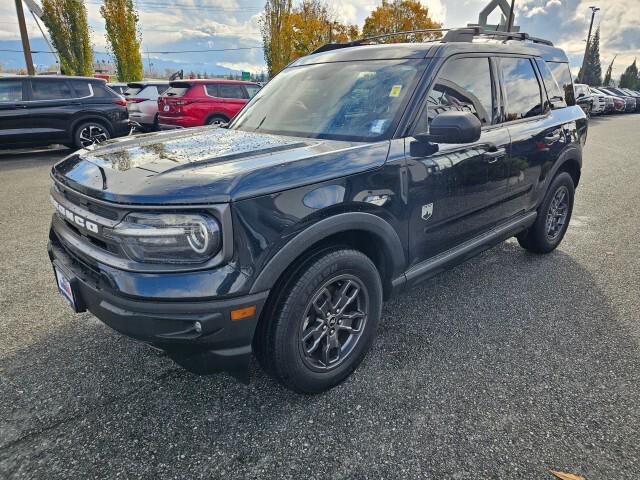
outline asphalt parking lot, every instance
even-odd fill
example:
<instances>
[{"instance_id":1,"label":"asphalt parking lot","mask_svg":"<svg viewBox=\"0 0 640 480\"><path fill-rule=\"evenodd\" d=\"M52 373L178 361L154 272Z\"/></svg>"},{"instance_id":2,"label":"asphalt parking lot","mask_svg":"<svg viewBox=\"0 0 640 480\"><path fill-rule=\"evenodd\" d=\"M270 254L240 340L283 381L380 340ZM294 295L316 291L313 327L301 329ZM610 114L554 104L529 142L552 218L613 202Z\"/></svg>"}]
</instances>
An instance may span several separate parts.
<instances>
[{"instance_id":1,"label":"asphalt parking lot","mask_svg":"<svg viewBox=\"0 0 640 480\"><path fill-rule=\"evenodd\" d=\"M46 253L47 231L52 210L48 200L49 168L65 151L0 156L0 478L323 478L546 479L550 468L581 475L588 480L639 478L640 474L640 189L640 114L593 119L572 224L560 249L546 257L527 254L513 239L385 304L377 344L350 380L318 397L297 395L278 386L254 365L251 384L246 386L225 375L200 377L185 372L149 348L114 333L89 314L75 315L58 295Z\"/></svg>"}]
</instances>

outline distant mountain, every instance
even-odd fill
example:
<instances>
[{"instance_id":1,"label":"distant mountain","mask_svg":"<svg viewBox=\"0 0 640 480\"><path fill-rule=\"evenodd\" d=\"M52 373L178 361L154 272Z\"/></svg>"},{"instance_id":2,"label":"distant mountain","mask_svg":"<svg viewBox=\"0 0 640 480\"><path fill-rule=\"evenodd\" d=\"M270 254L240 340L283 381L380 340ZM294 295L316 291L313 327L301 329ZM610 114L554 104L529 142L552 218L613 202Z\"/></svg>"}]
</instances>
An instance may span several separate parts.
<instances>
[{"instance_id":1,"label":"distant mountain","mask_svg":"<svg viewBox=\"0 0 640 480\"><path fill-rule=\"evenodd\" d=\"M223 52L215 54L199 53L186 55L175 55L186 59L180 61L150 57L143 54L143 63L146 71L150 60L154 69L162 75L167 68L173 71L184 70L185 75L192 71L196 73L206 73L210 75L225 75L239 72L219 65L216 62L231 63L238 60L238 52ZM22 51L22 43L18 40L0 40L0 70L26 68ZM47 43L42 39L31 39L31 51L40 51L44 53L32 53L34 65L37 71L47 71L56 62L53 54L44 52L50 51ZM110 56L105 54L94 54L94 61L111 61ZM190 47L196 49L204 49L208 47L199 45ZM179 47L167 47L167 50L184 48L184 44Z\"/></svg>"}]
</instances>

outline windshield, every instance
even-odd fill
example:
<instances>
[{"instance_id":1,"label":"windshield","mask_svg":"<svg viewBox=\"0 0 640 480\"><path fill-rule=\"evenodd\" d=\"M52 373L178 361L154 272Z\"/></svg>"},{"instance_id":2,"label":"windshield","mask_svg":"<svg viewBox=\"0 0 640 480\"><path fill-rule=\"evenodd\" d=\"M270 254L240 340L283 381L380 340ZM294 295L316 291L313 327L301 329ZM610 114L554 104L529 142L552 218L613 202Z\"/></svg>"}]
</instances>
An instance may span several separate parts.
<instances>
[{"instance_id":1,"label":"windshield","mask_svg":"<svg viewBox=\"0 0 640 480\"><path fill-rule=\"evenodd\" d=\"M355 141L366 141L379 140L390 137L414 87L418 76L419 61L412 60L380 61L365 61L349 63L330 63L291 67L280 73L262 89L255 96L234 120L230 128L242 130L315 138L341 139Z\"/></svg>"}]
</instances>

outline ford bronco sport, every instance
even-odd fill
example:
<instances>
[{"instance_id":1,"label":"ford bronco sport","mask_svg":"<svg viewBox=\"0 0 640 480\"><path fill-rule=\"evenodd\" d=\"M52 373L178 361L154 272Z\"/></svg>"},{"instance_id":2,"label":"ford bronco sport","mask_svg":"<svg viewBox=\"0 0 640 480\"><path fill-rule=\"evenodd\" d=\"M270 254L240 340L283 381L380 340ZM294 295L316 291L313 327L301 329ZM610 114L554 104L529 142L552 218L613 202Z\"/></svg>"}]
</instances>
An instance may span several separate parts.
<instances>
[{"instance_id":1,"label":"ford bronco sport","mask_svg":"<svg viewBox=\"0 0 640 480\"><path fill-rule=\"evenodd\" d=\"M265 86L226 128L208 127L138 136L80 150L53 166L51 196L55 209L50 234L49 252L59 289L77 313L87 310L119 332L164 350L175 362L196 373L227 371L246 379L250 356L254 351L261 365L287 387L303 392L320 392L342 382L361 362L376 335L383 300L514 235L522 247L534 253L549 253L557 247L567 230L581 171L582 148L588 126L583 112L576 104L566 55L548 42L520 33L484 32L475 28L449 30L441 40L423 43L375 44L375 39L327 46L294 62Z\"/></svg>"}]
</instances>

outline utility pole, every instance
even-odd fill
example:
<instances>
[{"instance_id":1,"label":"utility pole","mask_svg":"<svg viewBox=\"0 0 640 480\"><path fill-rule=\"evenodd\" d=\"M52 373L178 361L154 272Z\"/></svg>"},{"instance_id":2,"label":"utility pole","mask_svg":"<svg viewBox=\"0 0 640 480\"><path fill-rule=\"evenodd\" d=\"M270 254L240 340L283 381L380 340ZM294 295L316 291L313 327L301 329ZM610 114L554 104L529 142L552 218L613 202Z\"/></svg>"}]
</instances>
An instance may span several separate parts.
<instances>
[{"instance_id":1,"label":"utility pole","mask_svg":"<svg viewBox=\"0 0 640 480\"><path fill-rule=\"evenodd\" d=\"M514 14L515 0L512 0L507 25L507 32L511 32L513 28L514 22Z\"/></svg>"},{"instance_id":2,"label":"utility pole","mask_svg":"<svg viewBox=\"0 0 640 480\"><path fill-rule=\"evenodd\" d=\"M593 6L588 7L592 10L592 15L586 43L585 52L583 59L581 70L581 75L578 83L583 83L586 68L586 64L590 43L591 34L595 16L596 12L600 10L600 8Z\"/></svg>"},{"instance_id":3,"label":"utility pole","mask_svg":"<svg viewBox=\"0 0 640 480\"><path fill-rule=\"evenodd\" d=\"M30 45L26 26L23 8L22 4L22 0L15 0L17 14L23 49L27 71L29 75L35 75L35 72L32 59Z\"/></svg>"}]
</instances>

